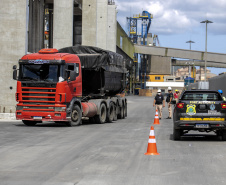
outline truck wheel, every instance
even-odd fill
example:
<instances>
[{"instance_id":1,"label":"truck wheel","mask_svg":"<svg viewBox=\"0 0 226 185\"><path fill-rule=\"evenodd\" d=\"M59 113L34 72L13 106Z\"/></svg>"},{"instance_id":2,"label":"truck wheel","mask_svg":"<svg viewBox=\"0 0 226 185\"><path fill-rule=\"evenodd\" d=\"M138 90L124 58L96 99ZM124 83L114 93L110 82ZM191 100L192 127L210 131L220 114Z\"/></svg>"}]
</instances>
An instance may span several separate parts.
<instances>
[{"instance_id":1,"label":"truck wheel","mask_svg":"<svg viewBox=\"0 0 226 185\"><path fill-rule=\"evenodd\" d=\"M222 141L226 141L226 130L222 130Z\"/></svg>"},{"instance_id":2,"label":"truck wheel","mask_svg":"<svg viewBox=\"0 0 226 185\"><path fill-rule=\"evenodd\" d=\"M125 103L125 117L127 117L127 103Z\"/></svg>"},{"instance_id":3,"label":"truck wheel","mask_svg":"<svg viewBox=\"0 0 226 185\"><path fill-rule=\"evenodd\" d=\"M107 122L112 123L114 118L114 105L112 101L109 105L109 108L107 114Z\"/></svg>"},{"instance_id":4,"label":"truck wheel","mask_svg":"<svg viewBox=\"0 0 226 185\"><path fill-rule=\"evenodd\" d=\"M27 126L34 126L38 123L35 121L34 121L22 120L23 123Z\"/></svg>"},{"instance_id":5,"label":"truck wheel","mask_svg":"<svg viewBox=\"0 0 226 185\"><path fill-rule=\"evenodd\" d=\"M79 106L78 105L74 105L73 109L71 113L71 121L66 124L71 127L73 126L76 126L80 124L81 124L82 118L82 112Z\"/></svg>"},{"instance_id":6,"label":"truck wheel","mask_svg":"<svg viewBox=\"0 0 226 185\"><path fill-rule=\"evenodd\" d=\"M95 116L95 119L96 123L103 124L105 123L107 115L107 109L105 104L103 102L100 106L100 114Z\"/></svg>"},{"instance_id":7,"label":"truck wheel","mask_svg":"<svg viewBox=\"0 0 226 185\"><path fill-rule=\"evenodd\" d=\"M123 103L122 106L120 109L119 119L124 119L125 118L124 114L125 112L125 108Z\"/></svg>"},{"instance_id":8,"label":"truck wheel","mask_svg":"<svg viewBox=\"0 0 226 185\"><path fill-rule=\"evenodd\" d=\"M120 119L120 107L118 103L116 105L116 111L117 119Z\"/></svg>"},{"instance_id":9,"label":"truck wheel","mask_svg":"<svg viewBox=\"0 0 226 185\"><path fill-rule=\"evenodd\" d=\"M181 136L181 130L179 129L174 129L173 134L173 139L176 140L180 140Z\"/></svg>"},{"instance_id":10,"label":"truck wheel","mask_svg":"<svg viewBox=\"0 0 226 185\"><path fill-rule=\"evenodd\" d=\"M115 104L114 106L114 116L113 121L117 121L117 108Z\"/></svg>"}]
</instances>

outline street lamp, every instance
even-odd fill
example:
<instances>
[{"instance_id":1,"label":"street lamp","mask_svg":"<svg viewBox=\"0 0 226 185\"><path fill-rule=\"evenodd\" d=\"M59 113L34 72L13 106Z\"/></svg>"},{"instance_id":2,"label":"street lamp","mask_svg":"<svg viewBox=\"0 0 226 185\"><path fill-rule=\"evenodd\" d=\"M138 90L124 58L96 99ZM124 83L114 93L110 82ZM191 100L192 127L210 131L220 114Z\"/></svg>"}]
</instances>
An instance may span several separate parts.
<instances>
[{"instance_id":1,"label":"street lamp","mask_svg":"<svg viewBox=\"0 0 226 185\"><path fill-rule=\"evenodd\" d=\"M206 20L199 23L206 23L206 33L205 46L205 82L206 80L206 67L207 53L207 24L210 23L214 23L212 21Z\"/></svg>"},{"instance_id":2,"label":"street lamp","mask_svg":"<svg viewBox=\"0 0 226 185\"><path fill-rule=\"evenodd\" d=\"M196 42L190 40L185 43L190 43L190 51L191 49L191 44Z\"/></svg>"},{"instance_id":3,"label":"street lamp","mask_svg":"<svg viewBox=\"0 0 226 185\"><path fill-rule=\"evenodd\" d=\"M196 42L193 41L191 40L190 40L185 43L189 43L190 45L190 51L191 49L191 44ZM194 59L193 61L193 79L194 77ZM190 62L189 64L189 71L190 69Z\"/></svg>"}]
</instances>

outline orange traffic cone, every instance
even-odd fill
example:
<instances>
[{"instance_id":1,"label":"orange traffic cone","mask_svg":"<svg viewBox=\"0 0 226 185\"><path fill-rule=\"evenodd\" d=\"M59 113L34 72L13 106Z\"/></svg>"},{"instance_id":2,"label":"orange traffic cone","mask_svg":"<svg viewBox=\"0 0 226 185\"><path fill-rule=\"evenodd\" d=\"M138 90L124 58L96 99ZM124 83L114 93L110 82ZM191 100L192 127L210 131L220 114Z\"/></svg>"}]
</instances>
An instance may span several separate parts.
<instances>
[{"instance_id":1,"label":"orange traffic cone","mask_svg":"<svg viewBox=\"0 0 226 185\"><path fill-rule=\"evenodd\" d=\"M156 108L156 115L155 113L154 123L152 124L160 124L158 114L158 110Z\"/></svg>"},{"instance_id":2,"label":"orange traffic cone","mask_svg":"<svg viewBox=\"0 0 226 185\"><path fill-rule=\"evenodd\" d=\"M149 138L147 150L148 151L144 154L147 155L160 155L157 151L156 141L154 133L154 128L152 125L151 128Z\"/></svg>"}]
</instances>

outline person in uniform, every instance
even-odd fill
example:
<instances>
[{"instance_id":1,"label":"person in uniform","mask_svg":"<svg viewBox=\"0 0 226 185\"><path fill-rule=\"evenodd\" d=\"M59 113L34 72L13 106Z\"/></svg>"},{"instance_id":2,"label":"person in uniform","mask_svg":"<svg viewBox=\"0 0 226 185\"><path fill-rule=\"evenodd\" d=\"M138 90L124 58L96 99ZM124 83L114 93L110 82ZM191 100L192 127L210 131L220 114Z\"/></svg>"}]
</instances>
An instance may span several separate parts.
<instances>
[{"instance_id":1,"label":"person in uniform","mask_svg":"<svg viewBox=\"0 0 226 185\"><path fill-rule=\"evenodd\" d=\"M162 117L162 108L165 107L165 101L163 95L161 93L161 89L158 89L157 94L154 99L153 106L153 107L156 106L156 110L158 110L159 118L160 120Z\"/></svg>"},{"instance_id":2,"label":"person in uniform","mask_svg":"<svg viewBox=\"0 0 226 185\"><path fill-rule=\"evenodd\" d=\"M173 98L172 88L170 87L168 87L168 93L166 99L166 101L168 105L168 109L169 115L166 119L171 119L172 117L172 106L171 102Z\"/></svg>"}]
</instances>

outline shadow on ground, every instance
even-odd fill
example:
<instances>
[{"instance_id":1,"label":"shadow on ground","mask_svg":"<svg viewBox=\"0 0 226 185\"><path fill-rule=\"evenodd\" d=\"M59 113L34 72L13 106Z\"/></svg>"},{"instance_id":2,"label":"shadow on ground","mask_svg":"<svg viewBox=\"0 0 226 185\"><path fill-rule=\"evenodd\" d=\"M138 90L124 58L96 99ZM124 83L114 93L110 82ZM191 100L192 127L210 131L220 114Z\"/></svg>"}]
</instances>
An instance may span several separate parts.
<instances>
[{"instance_id":1,"label":"shadow on ground","mask_svg":"<svg viewBox=\"0 0 226 185\"><path fill-rule=\"evenodd\" d=\"M205 141L203 142L208 141L222 141L222 137L220 136L218 136L214 134L183 134L185 135L181 136L181 140L178 141ZM170 134L170 140L173 140L173 134Z\"/></svg>"}]
</instances>

